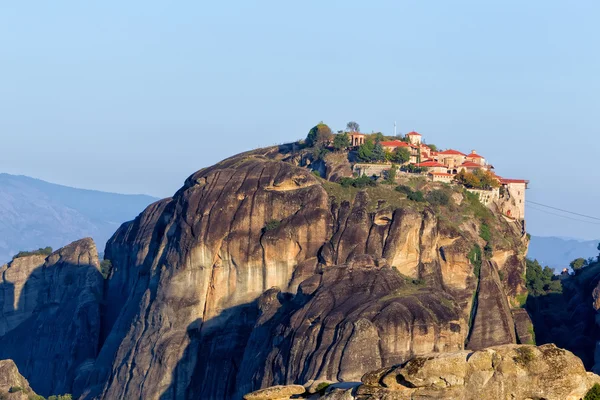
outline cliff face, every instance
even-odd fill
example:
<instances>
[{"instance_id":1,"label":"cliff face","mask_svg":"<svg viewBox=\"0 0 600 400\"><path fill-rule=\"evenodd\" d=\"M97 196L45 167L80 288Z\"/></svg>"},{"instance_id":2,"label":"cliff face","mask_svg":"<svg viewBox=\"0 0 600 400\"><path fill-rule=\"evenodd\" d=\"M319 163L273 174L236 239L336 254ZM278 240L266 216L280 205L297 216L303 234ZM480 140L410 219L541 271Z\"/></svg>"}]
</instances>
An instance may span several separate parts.
<instances>
[{"instance_id":1,"label":"cliff face","mask_svg":"<svg viewBox=\"0 0 600 400\"><path fill-rule=\"evenodd\" d=\"M2 278L0 285L0 359L13 359L38 393L46 396L59 393L70 393L77 372L85 363L95 358L99 342L100 324L100 307L103 279L100 273L96 247L91 239L83 239L58 250L46 258L42 256L30 256L16 259L1 268Z\"/></svg>"},{"instance_id":2,"label":"cliff face","mask_svg":"<svg viewBox=\"0 0 600 400\"><path fill-rule=\"evenodd\" d=\"M90 398L230 399L262 386L316 379L352 380L379 366L401 363L418 354L456 350L516 342L515 327L510 308L512 298L523 291L524 249L526 242L518 227L494 213L485 214L498 239L493 254L472 253L486 244L479 234L483 219L472 216L466 196L455 190L449 215L439 208L402 199L403 194L382 188L344 191L339 184L323 181L293 163L299 158L275 148L239 155L192 175L174 197L155 203L133 221L122 226L107 244L106 256L114 265L105 287L100 353L93 366L80 372L73 390Z\"/></svg>"},{"instance_id":3,"label":"cliff face","mask_svg":"<svg viewBox=\"0 0 600 400\"><path fill-rule=\"evenodd\" d=\"M349 388L334 384L317 393L309 387L307 394L316 393L310 399L345 400L359 399L382 400L440 399L459 400L536 399L559 400L578 400L583 398L593 385L600 382L600 376L586 372L580 359L567 351L550 344L537 347L528 345L503 345L473 352L465 351L442 354L431 354L413 359L401 366L384 368L367 373L362 377L362 384L354 384ZM245 400L291 399L290 394L305 394L306 390L301 386L278 386L255 392L244 396Z\"/></svg>"}]
</instances>

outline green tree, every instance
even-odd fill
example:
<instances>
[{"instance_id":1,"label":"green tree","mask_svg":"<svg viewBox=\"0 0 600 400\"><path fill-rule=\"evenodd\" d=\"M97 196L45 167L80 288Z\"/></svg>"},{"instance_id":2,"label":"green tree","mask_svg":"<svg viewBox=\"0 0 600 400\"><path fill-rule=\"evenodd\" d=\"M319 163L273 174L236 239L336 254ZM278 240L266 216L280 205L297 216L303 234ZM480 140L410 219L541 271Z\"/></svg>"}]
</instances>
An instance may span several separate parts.
<instances>
[{"instance_id":1,"label":"green tree","mask_svg":"<svg viewBox=\"0 0 600 400\"><path fill-rule=\"evenodd\" d=\"M600 400L600 385L596 382L592 387L586 394L584 398L584 400Z\"/></svg>"},{"instance_id":2,"label":"green tree","mask_svg":"<svg viewBox=\"0 0 600 400\"><path fill-rule=\"evenodd\" d=\"M373 152L375 144L370 138L366 139L364 143L359 147L358 152L358 157L361 161L368 162L372 161L373 159Z\"/></svg>"},{"instance_id":3,"label":"green tree","mask_svg":"<svg viewBox=\"0 0 600 400\"><path fill-rule=\"evenodd\" d=\"M449 195L445 192L441 190L435 190L431 191L427 194L426 199L430 204L440 206L445 206L449 204L450 199Z\"/></svg>"},{"instance_id":4,"label":"green tree","mask_svg":"<svg viewBox=\"0 0 600 400\"><path fill-rule=\"evenodd\" d=\"M574 260L569 264L573 271L577 273L580 270L584 267L585 267L587 262L586 261L584 258L578 258Z\"/></svg>"},{"instance_id":5,"label":"green tree","mask_svg":"<svg viewBox=\"0 0 600 400\"><path fill-rule=\"evenodd\" d=\"M334 136L333 145L334 148L339 151L348 148L350 145L350 140L349 136L345 131L344 133L338 134Z\"/></svg>"},{"instance_id":6,"label":"green tree","mask_svg":"<svg viewBox=\"0 0 600 400\"><path fill-rule=\"evenodd\" d=\"M437 151L437 146L433 144L427 144L428 147L433 151Z\"/></svg>"},{"instance_id":7,"label":"green tree","mask_svg":"<svg viewBox=\"0 0 600 400\"><path fill-rule=\"evenodd\" d=\"M395 184L396 174L397 166L394 164L392 164L391 168L387 171L386 176L386 178L384 182L391 185Z\"/></svg>"},{"instance_id":8,"label":"green tree","mask_svg":"<svg viewBox=\"0 0 600 400\"><path fill-rule=\"evenodd\" d=\"M401 164L403 164L409 161L410 159L410 154L409 150L404 147L397 147L392 153L390 159L390 161Z\"/></svg>"},{"instance_id":9,"label":"green tree","mask_svg":"<svg viewBox=\"0 0 600 400\"><path fill-rule=\"evenodd\" d=\"M353 132L360 132L360 127L358 123L354 121L351 121L347 123L346 127L348 131Z\"/></svg>"},{"instance_id":10,"label":"green tree","mask_svg":"<svg viewBox=\"0 0 600 400\"><path fill-rule=\"evenodd\" d=\"M319 144L322 145L327 145L331 141L332 137L332 131L327 125L321 122L313 127L309 132L306 139L306 143L308 147L313 147Z\"/></svg>"},{"instance_id":11,"label":"green tree","mask_svg":"<svg viewBox=\"0 0 600 400\"><path fill-rule=\"evenodd\" d=\"M372 157L372 161L377 162L381 162L385 161L385 153L384 149L379 140L377 140L373 148Z\"/></svg>"}]
</instances>

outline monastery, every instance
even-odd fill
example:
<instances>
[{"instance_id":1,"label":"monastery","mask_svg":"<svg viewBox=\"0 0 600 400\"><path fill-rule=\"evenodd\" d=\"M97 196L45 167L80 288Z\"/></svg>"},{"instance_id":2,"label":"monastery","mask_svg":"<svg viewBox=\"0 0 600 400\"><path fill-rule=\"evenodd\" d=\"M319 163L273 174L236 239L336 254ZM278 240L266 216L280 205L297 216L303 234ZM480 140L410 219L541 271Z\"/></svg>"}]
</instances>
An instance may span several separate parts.
<instances>
[{"instance_id":1,"label":"monastery","mask_svg":"<svg viewBox=\"0 0 600 400\"><path fill-rule=\"evenodd\" d=\"M522 179L511 179L500 177L493 172L494 167L481 155L473 149L468 155L453 149L441 151L434 151L422 141L422 135L413 131L406 135L407 141L396 140L388 141L382 141L381 144L386 151L392 152L399 148L406 148L410 153L410 159L408 163L423 168L429 179L436 182L453 183L455 178L461 171L470 172L480 169L490 172L499 182L499 187L490 190L474 189L466 189L478 195L483 204L487 206L496 205L506 217L524 222L525 216L525 194L529 181ZM349 133L351 146L356 147L365 143L365 135L358 132ZM361 174L372 175L367 171L372 171L368 164L355 164L354 171ZM390 169L390 165L386 164L379 172Z\"/></svg>"}]
</instances>

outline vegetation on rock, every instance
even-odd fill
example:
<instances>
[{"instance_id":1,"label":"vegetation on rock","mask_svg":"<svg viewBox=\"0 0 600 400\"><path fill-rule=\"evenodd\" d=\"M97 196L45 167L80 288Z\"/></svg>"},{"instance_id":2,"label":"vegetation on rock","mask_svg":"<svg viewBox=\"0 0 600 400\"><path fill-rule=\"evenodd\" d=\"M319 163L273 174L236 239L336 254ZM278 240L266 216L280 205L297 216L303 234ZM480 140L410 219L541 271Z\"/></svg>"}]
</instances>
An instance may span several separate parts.
<instances>
[{"instance_id":1,"label":"vegetation on rock","mask_svg":"<svg viewBox=\"0 0 600 400\"><path fill-rule=\"evenodd\" d=\"M13 256L13 260L19 258L36 255L42 255L46 256L51 255L53 251L52 247L47 246L49 247L41 248L37 249L39 250L27 251L21 251L17 253L17 254Z\"/></svg>"}]
</instances>

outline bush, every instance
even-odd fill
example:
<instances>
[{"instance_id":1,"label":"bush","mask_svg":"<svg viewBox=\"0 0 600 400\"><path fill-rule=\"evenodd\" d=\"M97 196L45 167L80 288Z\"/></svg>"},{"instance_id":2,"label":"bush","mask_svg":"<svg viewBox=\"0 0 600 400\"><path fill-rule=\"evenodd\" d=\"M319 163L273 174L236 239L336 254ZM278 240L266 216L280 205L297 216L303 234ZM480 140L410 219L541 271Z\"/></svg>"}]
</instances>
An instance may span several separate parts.
<instances>
[{"instance_id":1,"label":"bush","mask_svg":"<svg viewBox=\"0 0 600 400\"><path fill-rule=\"evenodd\" d=\"M391 185L395 184L396 176L396 165L392 164L391 168L387 171L386 177L384 181L384 183Z\"/></svg>"},{"instance_id":2,"label":"bush","mask_svg":"<svg viewBox=\"0 0 600 400\"><path fill-rule=\"evenodd\" d=\"M265 232L271 231L277 229L281 225L281 221L277 220L272 220L268 221L263 229L264 233Z\"/></svg>"},{"instance_id":3,"label":"bush","mask_svg":"<svg viewBox=\"0 0 600 400\"><path fill-rule=\"evenodd\" d=\"M100 267L102 275L105 278L103 279L107 279L112 269L112 264L110 260L102 260L100 264Z\"/></svg>"},{"instance_id":4,"label":"bush","mask_svg":"<svg viewBox=\"0 0 600 400\"><path fill-rule=\"evenodd\" d=\"M468 255L468 258L470 262L473 266L473 270L474 274L479 279L482 262L482 253L481 249L479 245L475 244L473 248L471 250Z\"/></svg>"},{"instance_id":5,"label":"bush","mask_svg":"<svg viewBox=\"0 0 600 400\"><path fill-rule=\"evenodd\" d=\"M321 122L313 127L309 132L306 139L306 144L308 147L312 147L316 145L327 145L332 138L332 131L327 125Z\"/></svg>"},{"instance_id":6,"label":"bush","mask_svg":"<svg viewBox=\"0 0 600 400\"><path fill-rule=\"evenodd\" d=\"M28 256L37 255L42 255L46 256L51 255L53 251L52 247L49 246L44 248L39 248L38 250L30 251L22 251L18 252L14 257L13 255L13 260L17 258L20 258Z\"/></svg>"},{"instance_id":7,"label":"bush","mask_svg":"<svg viewBox=\"0 0 600 400\"><path fill-rule=\"evenodd\" d=\"M408 199L412 201L419 202L425 202L425 198L422 192L420 191L414 191L408 186L404 185L400 185L395 188L395 190L399 192L406 194Z\"/></svg>"},{"instance_id":8,"label":"bush","mask_svg":"<svg viewBox=\"0 0 600 400\"><path fill-rule=\"evenodd\" d=\"M488 225L484 223L480 226L480 230L479 234L481 238L487 242L489 242L491 239L491 234L490 229Z\"/></svg>"},{"instance_id":9,"label":"bush","mask_svg":"<svg viewBox=\"0 0 600 400\"><path fill-rule=\"evenodd\" d=\"M408 195L407 198L412 201L419 202L425 202L425 199L423 193L420 191L415 191Z\"/></svg>"},{"instance_id":10,"label":"bush","mask_svg":"<svg viewBox=\"0 0 600 400\"><path fill-rule=\"evenodd\" d=\"M584 398L584 400L600 400L600 385L597 383L593 385L593 386L587 393Z\"/></svg>"},{"instance_id":11,"label":"bush","mask_svg":"<svg viewBox=\"0 0 600 400\"><path fill-rule=\"evenodd\" d=\"M315 177L320 178L321 178L321 175L319 171L315 170L313 170L312 173Z\"/></svg>"},{"instance_id":12,"label":"bush","mask_svg":"<svg viewBox=\"0 0 600 400\"><path fill-rule=\"evenodd\" d=\"M8 392L11 393L23 392L23 388L19 386L11 386Z\"/></svg>"},{"instance_id":13,"label":"bush","mask_svg":"<svg viewBox=\"0 0 600 400\"><path fill-rule=\"evenodd\" d=\"M344 132L345 133L338 134L334 136L333 145L334 148L339 151L347 148L351 145L349 136L348 134Z\"/></svg>"},{"instance_id":14,"label":"bush","mask_svg":"<svg viewBox=\"0 0 600 400\"><path fill-rule=\"evenodd\" d=\"M400 185L396 187L395 190L401 193L403 193L407 195L413 192L412 189L408 186L404 185Z\"/></svg>"},{"instance_id":15,"label":"bush","mask_svg":"<svg viewBox=\"0 0 600 400\"><path fill-rule=\"evenodd\" d=\"M365 174L357 178L342 178L338 181L342 187L349 187L351 186L356 188L360 188L373 187L377 186L377 183L375 179L371 177L367 177Z\"/></svg>"},{"instance_id":16,"label":"bush","mask_svg":"<svg viewBox=\"0 0 600 400\"><path fill-rule=\"evenodd\" d=\"M427 168L423 167L418 167L413 164L409 164L405 165L400 166L400 170L404 172L415 173L422 173L427 171Z\"/></svg>"},{"instance_id":17,"label":"bush","mask_svg":"<svg viewBox=\"0 0 600 400\"><path fill-rule=\"evenodd\" d=\"M529 347L520 347L515 350L516 354L517 353L515 357L513 358L515 362L524 366L530 363L535 359L533 350Z\"/></svg>"},{"instance_id":18,"label":"bush","mask_svg":"<svg viewBox=\"0 0 600 400\"><path fill-rule=\"evenodd\" d=\"M448 205L450 200L450 199L449 195L445 192L441 190L433 190L427 194L426 198L429 203L433 205L444 206Z\"/></svg>"},{"instance_id":19,"label":"bush","mask_svg":"<svg viewBox=\"0 0 600 400\"><path fill-rule=\"evenodd\" d=\"M72 395L70 394L65 394L63 395L55 395L48 397L48 400L72 400Z\"/></svg>"}]
</instances>

